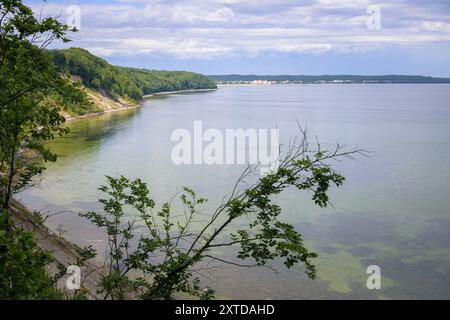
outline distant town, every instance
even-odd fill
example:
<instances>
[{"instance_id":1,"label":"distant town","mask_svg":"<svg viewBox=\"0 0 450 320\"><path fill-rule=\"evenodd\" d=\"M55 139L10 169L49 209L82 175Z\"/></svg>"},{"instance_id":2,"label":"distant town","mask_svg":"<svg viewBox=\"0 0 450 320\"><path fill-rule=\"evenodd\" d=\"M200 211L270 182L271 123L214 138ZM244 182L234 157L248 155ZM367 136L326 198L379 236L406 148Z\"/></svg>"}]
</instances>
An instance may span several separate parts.
<instances>
[{"instance_id":1,"label":"distant town","mask_svg":"<svg viewBox=\"0 0 450 320\"><path fill-rule=\"evenodd\" d=\"M450 78L439 78L423 76L399 75L366 76L354 75L320 75L316 76L306 75L234 75L209 75L208 78L216 81L218 85L237 84L253 84L257 85L278 84L371 84L394 83L450 83Z\"/></svg>"},{"instance_id":2,"label":"distant town","mask_svg":"<svg viewBox=\"0 0 450 320\"><path fill-rule=\"evenodd\" d=\"M250 81L242 81L238 80L234 81L216 81L218 85L237 84L253 84L257 85L278 84L327 84L329 83L340 84L349 83L347 84L355 83L354 81L350 80L333 80L329 81L325 80L321 80L312 82L300 81L293 81L287 80L279 81L260 79L256 80ZM369 83L369 81L365 82L362 83Z\"/></svg>"}]
</instances>

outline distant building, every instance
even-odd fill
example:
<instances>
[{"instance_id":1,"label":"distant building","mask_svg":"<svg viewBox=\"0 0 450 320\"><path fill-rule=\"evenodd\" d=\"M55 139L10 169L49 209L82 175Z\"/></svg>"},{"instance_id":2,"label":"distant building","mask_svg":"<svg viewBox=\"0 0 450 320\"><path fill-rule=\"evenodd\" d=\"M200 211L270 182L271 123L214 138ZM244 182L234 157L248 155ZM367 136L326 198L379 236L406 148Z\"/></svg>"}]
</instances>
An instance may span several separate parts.
<instances>
[{"instance_id":1,"label":"distant building","mask_svg":"<svg viewBox=\"0 0 450 320\"><path fill-rule=\"evenodd\" d=\"M270 82L266 80L255 80L250 83L254 84L269 84Z\"/></svg>"}]
</instances>

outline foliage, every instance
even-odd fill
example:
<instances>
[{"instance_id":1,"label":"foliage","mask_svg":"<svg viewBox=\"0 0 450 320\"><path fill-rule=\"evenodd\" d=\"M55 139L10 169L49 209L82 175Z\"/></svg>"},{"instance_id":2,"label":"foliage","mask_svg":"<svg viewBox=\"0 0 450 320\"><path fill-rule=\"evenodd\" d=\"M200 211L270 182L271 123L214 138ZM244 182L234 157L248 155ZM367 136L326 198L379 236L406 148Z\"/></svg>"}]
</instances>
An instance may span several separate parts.
<instances>
[{"instance_id":1,"label":"foliage","mask_svg":"<svg viewBox=\"0 0 450 320\"><path fill-rule=\"evenodd\" d=\"M17 229L12 231L0 230L0 299L61 299L62 297L56 288L56 280L48 275L46 268L53 260L50 253L40 250L37 246L32 233L21 229Z\"/></svg>"},{"instance_id":2,"label":"foliage","mask_svg":"<svg viewBox=\"0 0 450 320\"><path fill-rule=\"evenodd\" d=\"M44 168L35 161L39 157L46 161L53 161L57 158L43 146L43 142L53 138L55 134L63 134L67 131L60 125L66 120L60 115L61 103L67 102L73 104L85 105L87 101L85 96L78 86L59 74L54 68L50 56L44 49L55 40L66 42L70 41L65 35L67 31L76 31L50 17L38 21L34 16L32 10L17 0L5 0L0 3L0 153L0 192L1 208L7 209L11 195L28 185L31 177L41 172ZM52 99L52 96L60 96L59 100ZM4 214L8 215L8 210L3 210ZM3 219L6 224L9 220Z\"/></svg>"},{"instance_id":3,"label":"foliage","mask_svg":"<svg viewBox=\"0 0 450 320\"><path fill-rule=\"evenodd\" d=\"M80 248L81 247L75 247L76 255L76 261L71 264L81 268L86 267L91 259L95 258L96 252L91 245ZM74 289L71 291L63 289L59 291L65 300L87 300L89 291L88 289L84 287L83 283L87 276L88 275L81 273L80 289ZM57 267L58 271L51 277L55 283L60 279L62 279L67 273L67 266L57 261Z\"/></svg>"},{"instance_id":4,"label":"foliage","mask_svg":"<svg viewBox=\"0 0 450 320\"><path fill-rule=\"evenodd\" d=\"M344 177L333 170L327 162L343 157L350 157L361 150L345 151L339 146L332 151L322 150L319 145L313 151L304 137L301 144L289 150L278 169L268 175L258 178L254 184L249 187L246 183L253 174L255 168L249 167L238 180L231 194L214 212L202 215L199 208L207 200L197 196L193 190L186 187L178 198L183 207L182 213L173 212L172 201L164 203L159 210L155 210L155 201L150 198L148 186L140 180L130 180L122 176L118 178L107 177L108 183L99 189L108 196L99 200L104 206L103 213L91 212L81 214L98 227L105 229L109 240L109 274L105 276L101 284L105 298L122 299L127 297L127 293L138 292L141 299L172 299L175 294L188 294L204 299L213 297L212 289L201 290L199 277L193 275L205 259L240 267L266 267L273 268L269 264L271 260L280 259L288 269L297 264L303 264L308 277L315 278L316 272L312 260L317 255L305 247L300 233L291 225L282 220L282 208L272 202L273 197L288 188L311 192L313 201L319 206L324 207L329 204L328 191L332 185L340 186L344 181ZM241 263L215 256L216 248L225 247L236 247L238 259L253 262ZM209 217L199 230L193 226L193 222L199 220L200 215ZM247 221L247 227L236 230L230 227L236 220L240 225ZM130 270L141 275L136 280L129 277ZM131 220L127 219L128 214L136 217Z\"/></svg>"},{"instance_id":5,"label":"foliage","mask_svg":"<svg viewBox=\"0 0 450 320\"><path fill-rule=\"evenodd\" d=\"M71 48L64 50L50 50L54 62L60 73L66 74L67 73L80 76L84 85L88 87L102 92L116 100L120 97L126 99L137 101L141 100L144 95L151 94L156 92L173 91L188 89L193 89L216 88L215 82L199 74L181 71L159 71L119 67L111 65L104 60L91 54L86 50L79 48Z\"/></svg>"},{"instance_id":6,"label":"foliage","mask_svg":"<svg viewBox=\"0 0 450 320\"><path fill-rule=\"evenodd\" d=\"M19 0L1 0L0 6L0 180L0 299L50 299L63 298L56 288L57 277L49 276L46 269L53 260L49 253L39 249L32 233L15 227L11 218L10 201L12 195L24 188L29 184L33 176L40 173L44 168L38 160L55 161L57 157L44 147L44 141L52 139L57 134L63 134L68 131L60 126L65 120L60 113L62 104L74 106L88 106L89 102L78 84L74 84L55 70L51 58L45 48L55 40L68 42L67 31L76 31L50 17L39 20L34 16L32 10Z\"/></svg>"},{"instance_id":7,"label":"foliage","mask_svg":"<svg viewBox=\"0 0 450 320\"><path fill-rule=\"evenodd\" d=\"M55 104L60 110L73 115L84 115L90 113L94 113L102 111L94 102L92 102L87 94L87 90L79 82L73 81L71 84L73 90L70 90L69 92L62 90L55 90L49 93L47 98ZM70 80L70 75L65 75L66 79Z\"/></svg>"}]
</instances>

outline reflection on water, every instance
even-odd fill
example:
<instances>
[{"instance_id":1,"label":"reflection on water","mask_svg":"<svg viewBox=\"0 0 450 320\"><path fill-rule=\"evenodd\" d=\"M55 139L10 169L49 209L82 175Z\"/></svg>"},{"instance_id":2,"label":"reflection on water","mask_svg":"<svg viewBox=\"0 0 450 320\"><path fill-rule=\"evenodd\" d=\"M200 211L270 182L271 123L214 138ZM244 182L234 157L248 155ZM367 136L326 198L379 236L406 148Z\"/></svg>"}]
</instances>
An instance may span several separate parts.
<instances>
[{"instance_id":1,"label":"reflection on water","mask_svg":"<svg viewBox=\"0 0 450 320\"><path fill-rule=\"evenodd\" d=\"M129 122L135 116L139 114L139 109L132 109L114 113L107 113L99 116L77 120L73 120L65 125L70 129L70 133L63 138L52 141L51 146L52 151L63 157L72 157L77 156L88 149L98 147L103 140L111 138L115 134L126 128Z\"/></svg>"},{"instance_id":2,"label":"reflection on water","mask_svg":"<svg viewBox=\"0 0 450 320\"><path fill-rule=\"evenodd\" d=\"M160 203L169 199L184 186L190 186L210 200L205 212L219 202L242 170L243 166L176 166L171 163L170 152L173 145L169 138L174 129L185 128L192 130L194 120L202 120L205 128L231 129L242 128L279 128L282 141L298 133L296 120L309 125L311 136L317 135L324 146L332 146L337 140L350 146L360 146L375 152L371 158L336 163L337 169L347 177L346 185L330 192L334 208L320 209L313 206L308 196L289 190L275 199L284 208L287 220L301 231L309 246L318 252L318 280L307 279L301 266L288 271L281 267L279 276L266 269L236 269L229 266L223 267L211 278L203 279L206 285L211 284L222 298L450 298L450 172L447 167L450 154L450 85L335 85L289 86L255 86L224 87L214 92L159 97L146 102L143 108L70 122L71 134L51 143L51 148L60 155L58 162L49 165L38 187L24 191L20 197L29 207L51 211L67 211L53 217L50 222L53 227L63 224L67 237L76 242L101 247L102 235L75 214L80 211L99 208L97 187L105 182L103 175L140 177L149 183L152 195ZM366 267L373 264L380 266L382 275L382 290L366 289ZM224 256L233 253L223 251Z\"/></svg>"}]
</instances>

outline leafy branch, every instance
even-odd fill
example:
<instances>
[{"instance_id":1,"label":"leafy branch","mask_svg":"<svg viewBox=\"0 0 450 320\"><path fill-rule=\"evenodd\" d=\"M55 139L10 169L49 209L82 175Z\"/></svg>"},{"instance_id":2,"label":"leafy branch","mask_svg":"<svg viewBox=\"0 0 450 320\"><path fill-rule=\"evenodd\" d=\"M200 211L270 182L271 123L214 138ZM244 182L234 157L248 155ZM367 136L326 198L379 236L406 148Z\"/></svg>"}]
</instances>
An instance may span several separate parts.
<instances>
[{"instance_id":1,"label":"leafy branch","mask_svg":"<svg viewBox=\"0 0 450 320\"><path fill-rule=\"evenodd\" d=\"M213 290L200 288L200 278L192 276L204 260L210 260L239 267L266 267L276 271L268 263L279 258L288 269L297 264L302 264L308 277L315 278L316 270L312 260L318 255L305 247L301 234L291 225L282 220L282 207L272 202L273 197L288 188L309 192L314 203L322 208L331 204L327 193L331 187L342 185L346 178L332 169L330 161L369 155L366 151L359 149L348 150L339 144L331 150L324 150L318 142L313 148L308 142L306 130L301 130L301 139L291 142L277 169L262 177L256 177L257 167L248 166L236 182L230 194L209 216L209 220L202 222L196 220L202 213L199 207L207 201L199 196L191 189L185 187L178 198L183 208L183 214L178 216L173 213L173 199L163 204L159 210L155 210L155 203L149 196L147 185L139 179L132 181L122 176L118 178L107 177L108 184L99 189L109 197L99 200L104 206L103 213L91 212L81 214L97 226L105 229L109 240L109 273L101 284L106 298L123 299L133 292L143 299L172 299L175 294L188 294L204 299L213 297ZM251 263L242 263L216 256L213 249L220 247L237 247L237 259ZM235 230L232 226L236 221L247 222L246 227ZM126 219L125 208L129 209L133 219ZM128 275L132 270L139 275L133 279Z\"/></svg>"}]
</instances>

